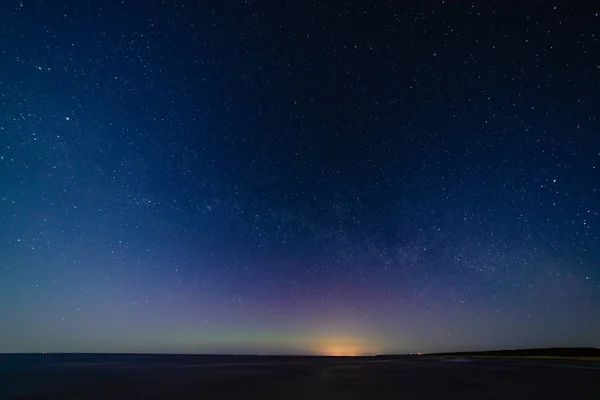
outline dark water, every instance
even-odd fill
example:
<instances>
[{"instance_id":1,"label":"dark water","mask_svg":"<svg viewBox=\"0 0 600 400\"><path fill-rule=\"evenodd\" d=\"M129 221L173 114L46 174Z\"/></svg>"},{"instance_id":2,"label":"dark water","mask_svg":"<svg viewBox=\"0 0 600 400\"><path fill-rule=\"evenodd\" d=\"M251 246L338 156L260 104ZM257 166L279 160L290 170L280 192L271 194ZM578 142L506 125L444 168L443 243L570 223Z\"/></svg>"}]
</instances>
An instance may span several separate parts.
<instances>
[{"instance_id":1,"label":"dark water","mask_svg":"<svg viewBox=\"0 0 600 400\"><path fill-rule=\"evenodd\" d=\"M207 356L172 355L40 354L24 355L0 355L0 399L54 400L59 399L389 399L600 399L600 363L590 361L533 360L420 357L347 357Z\"/></svg>"},{"instance_id":2,"label":"dark water","mask_svg":"<svg viewBox=\"0 0 600 400\"><path fill-rule=\"evenodd\" d=\"M146 369L167 368L171 367L202 366L218 365L236 363L265 363L276 362L291 363L304 360L308 361L316 359L327 359L328 357L269 356L227 355L179 355L147 354L0 354L0 373L15 371L29 371L68 368L111 369Z\"/></svg>"},{"instance_id":3,"label":"dark water","mask_svg":"<svg viewBox=\"0 0 600 400\"><path fill-rule=\"evenodd\" d=\"M173 389L197 382L203 383L214 392L214 386L222 383L223 378L241 379L250 376L256 378L271 372L278 367L314 368L315 365L324 365L333 360L327 357L252 356L214 355L159 355L137 354L0 354L0 399L24 398L37 399L82 398L101 398L103 392L107 396L131 395L135 398L155 398L157 392L171 393ZM200 393L208 393L200 388Z\"/></svg>"}]
</instances>

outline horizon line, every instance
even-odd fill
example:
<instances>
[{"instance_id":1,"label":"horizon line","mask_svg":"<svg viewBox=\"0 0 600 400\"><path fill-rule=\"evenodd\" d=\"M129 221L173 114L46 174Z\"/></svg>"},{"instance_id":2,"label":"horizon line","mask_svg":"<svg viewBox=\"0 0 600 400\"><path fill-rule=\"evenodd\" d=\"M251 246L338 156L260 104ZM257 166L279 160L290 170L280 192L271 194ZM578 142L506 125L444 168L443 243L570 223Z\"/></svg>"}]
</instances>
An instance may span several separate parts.
<instances>
[{"instance_id":1,"label":"horizon line","mask_svg":"<svg viewBox=\"0 0 600 400\"><path fill-rule=\"evenodd\" d=\"M524 351L561 350L600 350L600 349L592 346L579 346L575 347L555 347L509 348L501 349L479 350L444 351L423 353L424 352L398 353L362 354L357 354L353 355L349 354L336 355L326 354L277 353L181 353L159 352L83 352L59 351L55 352L51 351L13 352L0 352L0 355L64 355L68 354L77 355L145 355L150 356L155 355L184 356L258 356L281 357L360 357L379 357L386 356L390 357L399 356L425 356L450 354L486 353L491 352Z\"/></svg>"}]
</instances>

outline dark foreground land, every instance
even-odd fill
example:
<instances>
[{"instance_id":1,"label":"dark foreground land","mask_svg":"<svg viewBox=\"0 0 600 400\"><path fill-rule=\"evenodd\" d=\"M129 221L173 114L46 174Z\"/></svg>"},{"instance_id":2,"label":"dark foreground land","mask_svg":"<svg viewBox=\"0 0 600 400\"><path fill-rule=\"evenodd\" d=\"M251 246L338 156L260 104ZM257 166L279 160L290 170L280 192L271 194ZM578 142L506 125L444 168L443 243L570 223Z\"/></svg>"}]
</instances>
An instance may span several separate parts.
<instances>
[{"instance_id":1,"label":"dark foreground land","mask_svg":"<svg viewBox=\"0 0 600 400\"><path fill-rule=\"evenodd\" d=\"M579 348L539 348L525 349L499 350L472 352L437 353L431 355L442 356L477 357L481 356L490 357L552 357L575 358L600 358L600 349L592 348Z\"/></svg>"},{"instance_id":2,"label":"dark foreground land","mask_svg":"<svg viewBox=\"0 0 600 400\"><path fill-rule=\"evenodd\" d=\"M255 399L520 399L600 399L600 363L592 361L564 360L421 357L378 357L366 358L217 356L113 355L0 355L0 399Z\"/></svg>"}]
</instances>

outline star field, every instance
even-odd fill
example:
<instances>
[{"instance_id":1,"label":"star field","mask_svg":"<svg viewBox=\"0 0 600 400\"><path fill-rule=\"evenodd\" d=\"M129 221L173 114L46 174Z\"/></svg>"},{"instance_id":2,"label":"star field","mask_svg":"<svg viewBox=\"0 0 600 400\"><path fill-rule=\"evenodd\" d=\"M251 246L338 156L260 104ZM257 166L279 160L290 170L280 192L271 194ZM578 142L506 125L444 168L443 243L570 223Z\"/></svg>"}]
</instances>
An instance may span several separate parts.
<instances>
[{"instance_id":1,"label":"star field","mask_svg":"<svg viewBox=\"0 0 600 400\"><path fill-rule=\"evenodd\" d=\"M88 1L22 1L4 1L0 10L0 352L127 352L369 354L557 346L600 346L600 8L559 2L533 2L513 7L495 2L332 2Z\"/></svg>"}]
</instances>

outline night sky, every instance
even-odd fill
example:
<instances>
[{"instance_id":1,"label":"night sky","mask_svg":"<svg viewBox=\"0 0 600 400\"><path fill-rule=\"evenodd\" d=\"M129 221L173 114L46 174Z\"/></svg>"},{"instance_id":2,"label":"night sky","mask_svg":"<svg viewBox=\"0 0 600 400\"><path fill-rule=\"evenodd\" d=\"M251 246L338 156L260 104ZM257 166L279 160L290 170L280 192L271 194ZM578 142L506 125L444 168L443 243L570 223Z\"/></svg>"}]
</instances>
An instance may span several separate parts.
<instances>
[{"instance_id":1,"label":"night sky","mask_svg":"<svg viewBox=\"0 0 600 400\"><path fill-rule=\"evenodd\" d=\"M52 1L6 0L0 4L0 352L111 352L363 354L493 349L499 348L600 345L600 7L569 2L517 2L391 1Z\"/></svg>"}]
</instances>

